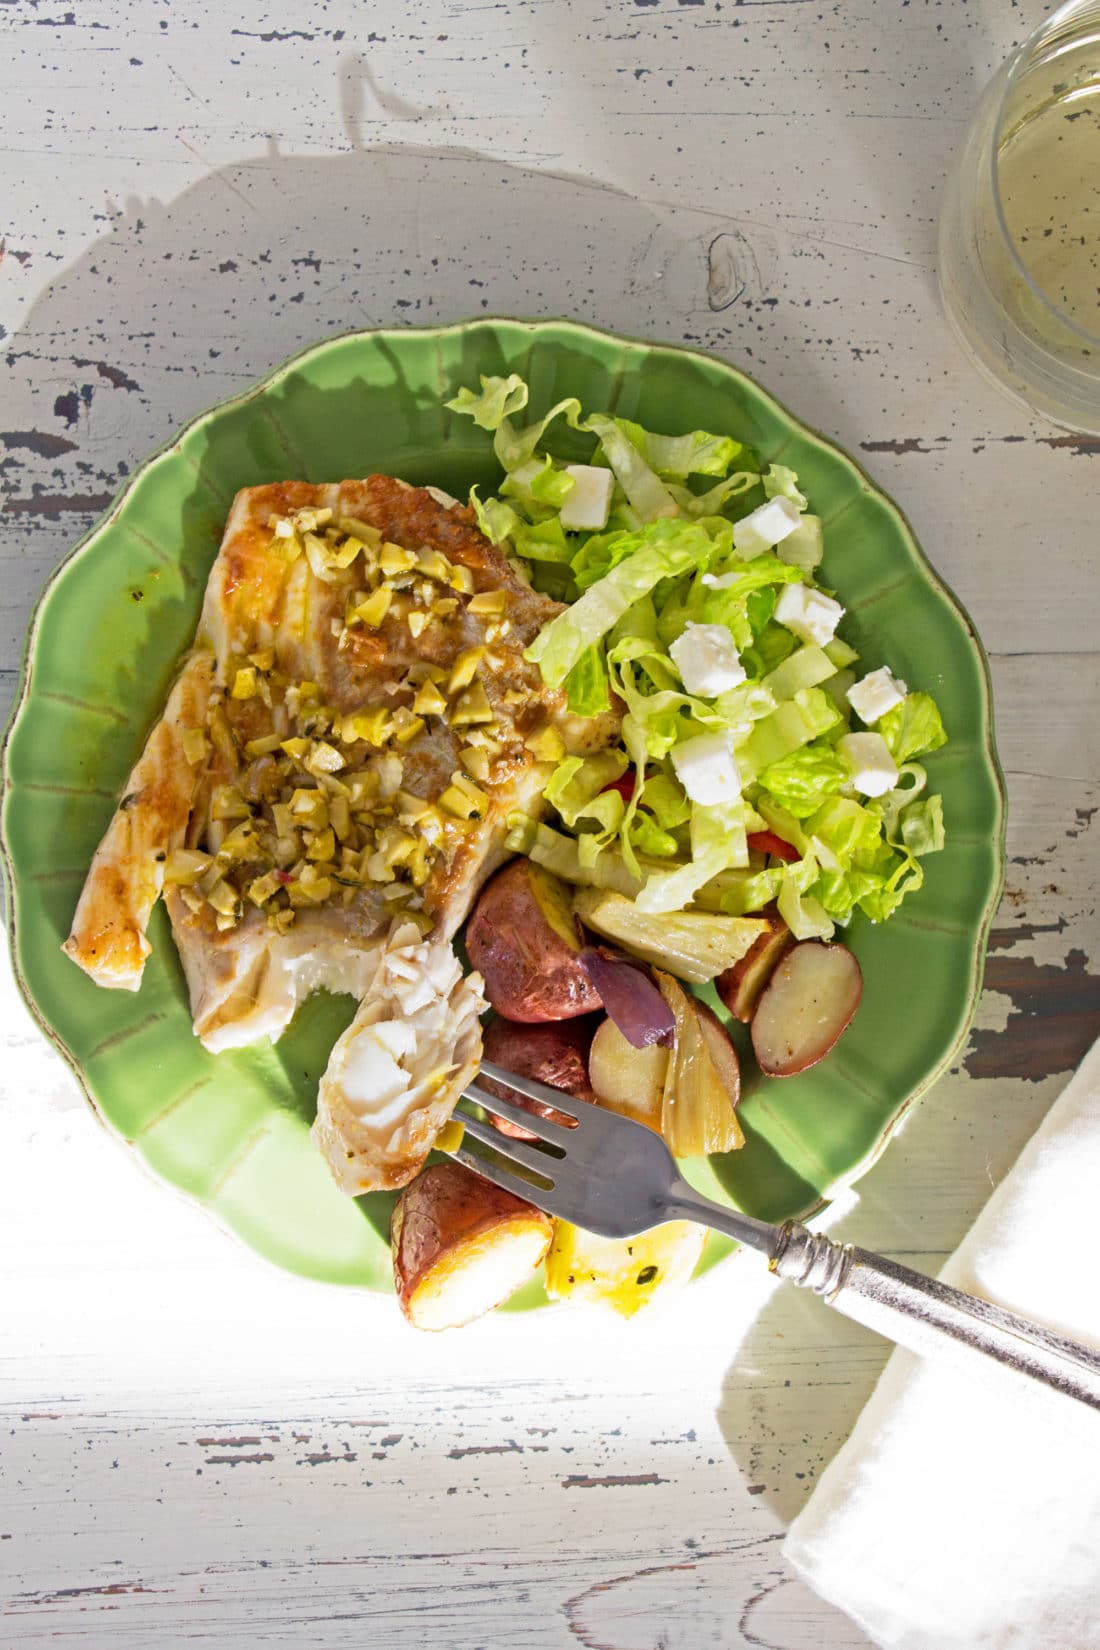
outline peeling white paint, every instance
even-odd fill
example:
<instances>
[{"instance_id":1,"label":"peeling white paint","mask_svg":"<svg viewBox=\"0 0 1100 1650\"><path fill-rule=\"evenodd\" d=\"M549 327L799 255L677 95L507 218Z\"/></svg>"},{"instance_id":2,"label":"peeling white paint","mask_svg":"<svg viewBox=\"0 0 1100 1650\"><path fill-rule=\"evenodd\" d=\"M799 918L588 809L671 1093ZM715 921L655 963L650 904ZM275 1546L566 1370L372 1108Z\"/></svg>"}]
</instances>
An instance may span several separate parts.
<instances>
[{"instance_id":1,"label":"peeling white paint","mask_svg":"<svg viewBox=\"0 0 1100 1650\"><path fill-rule=\"evenodd\" d=\"M299 8L93 0L73 9L17 0L0 9L7 73L0 122L8 231L0 294L6 374L0 418L0 706L11 700L28 612L45 577L127 472L196 410L241 388L299 345L348 327L489 313L572 314L625 332L708 347L738 363L866 463L907 512L935 564L967 604L993 655L998 730L1010 791L1009 877L990 974L1009 961L1047 987L1041 1024L996 986L982 999L971 1063L940 1082L832 1225L841 1236L935 1270L1066 1080L1058 1059L1073 1037L1044 969L1097 968L1097 854L1096 451L1028 420L971 373L940 316L932 274L942 173L985 74L1044 9L1037 1L900 8L571 0L485 5L306 0ZM789 1577L777 1539L848 1429L886 1358L886 1345L738 1258L698 1284L657 1323L624 1327L546 1313L427 1340L406 1328L391 1303L283 1277L141 1173L87 1113L59 1060L39 1038L0 974L0 1638L5 1644L318 1646L498 1645L865 1650L861 1633Z\"/></svg>"}]
</instances>

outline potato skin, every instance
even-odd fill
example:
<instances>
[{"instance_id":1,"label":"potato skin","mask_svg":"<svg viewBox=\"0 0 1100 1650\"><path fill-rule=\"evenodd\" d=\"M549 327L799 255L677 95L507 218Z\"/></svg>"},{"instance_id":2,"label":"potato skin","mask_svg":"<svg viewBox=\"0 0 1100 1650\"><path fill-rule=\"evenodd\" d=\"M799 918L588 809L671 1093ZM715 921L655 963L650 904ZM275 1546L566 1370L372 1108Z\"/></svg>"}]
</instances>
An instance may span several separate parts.
<instances>
[{"instance_id":1,"label":"potato skin","mask_svg":"<svg viewBox=\"0 0 1100 1650\"><path fill-rule=\"evenodd\" d=\"M776 967L794 943L794 937L780 915L776 903L772 902L758 914L770 924L769 931L762 935L739 961L717 977L714 983L719 997L732 1016L746 1024L751 1022L761 997Z\"/></svg>"},{"instance_id":2,"label":"potato skin","mask_svg":"<svg viewBox=\"0 0 1100 1650\"><path fill-rule=\"evenodd\" d=\"M772 974L751 1024L752 1044L760 1070L768 1077L781 1078L797 1075L815 1065L829 1053L853 1019L863 992L863 974L853 953L840 942L803 941L790 948Z\"/></svg>"},{"instance_id":3,"label":"potato skin","mask_svg":"<svg viewBox=\"0 0 1100 1650\"><path fill-rule=\"evenodd\" d=\"M568 920L577 938L572 947L548 914L557 900L556 880L526 859L517 859L495 875L483 888L467 926L465 941L471 964L482 973L490 1005L509 1020L529 1024L573 1018L601 1008L601 1001L578 959L581 934L570 911Z\"/></svg>"},{"instance_id":4,"label":"potato skin","mask_svg":"<svg viewBox=\"0 0 1100 1650\"><path fill-rule=\"evenodd\" d=\"M588 1077L587 1058L596 1026L595 1016L531 1025L511 1021L496 1015L483 1028L483 1058L520 1076L530 1077L591 1103L596 1099ZM506 1088L483 1074L478 1079L479 1087L538 1116L547 1117L568 1127L571 1120L555 1109ZM536 1138L514 1123L490 1115L490 1120L501 1133L512 1138L530 1140Z\"/></svg>"},{"instance_id":5,"label":"potato skin","mask_svg":"<svg viewBox=\"0 0 1100 1650\"><path fill-rule=\"evenodd\" d=\"M551 1219L538 1209L454 1161L432 1164L405 1187L395 1206L391 1226L391 1246L396 1294L404 1316L415 1325L414 1298L433 1270L448 1253L460 1247L471 1249L491 1241L494 1231L506 1232L520 1227L542 1230L548 1248L553 1230ZM486 1300L481 1310L488 1311L500 1303L496 1300ZM478 1314L468 1314L450 1326L456 1327Z\"/></svg>"},{"instance_id":6,"label":"potato skin","mask_svg":"<svg viewBox=\"0 0 1100 1650\"><path fill-rule=\"evenodd\" d=\"M741 1092L740 1064L737 1052L726 1027L711 1007L704 1001L696 999L696 1007L702 1032L714 1062L735 1106L739 1103Z\"/></svg>"}]
</instances>

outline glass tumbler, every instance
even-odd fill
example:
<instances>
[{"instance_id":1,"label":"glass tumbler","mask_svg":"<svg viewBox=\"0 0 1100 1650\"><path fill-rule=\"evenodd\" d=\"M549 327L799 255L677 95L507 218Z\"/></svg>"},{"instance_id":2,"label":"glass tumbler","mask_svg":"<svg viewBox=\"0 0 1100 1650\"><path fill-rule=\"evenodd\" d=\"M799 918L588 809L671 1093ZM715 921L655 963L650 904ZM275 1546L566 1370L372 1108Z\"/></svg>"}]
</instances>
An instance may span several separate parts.
<instances>
[{"instance_id":1,"label":"glass tumbler","mask_svg":"<svg viewBox=\"0 0 1100 1650\"><path fill-rule=\"evenodd\" d=\"M947 183L940 225L939 276L944 307L963 346L988 377L1035 412L1067 428L1100 436L1100 0L1071 0L1053 12L1003 66L986 89Z\"/></svg>"}]
</instances>

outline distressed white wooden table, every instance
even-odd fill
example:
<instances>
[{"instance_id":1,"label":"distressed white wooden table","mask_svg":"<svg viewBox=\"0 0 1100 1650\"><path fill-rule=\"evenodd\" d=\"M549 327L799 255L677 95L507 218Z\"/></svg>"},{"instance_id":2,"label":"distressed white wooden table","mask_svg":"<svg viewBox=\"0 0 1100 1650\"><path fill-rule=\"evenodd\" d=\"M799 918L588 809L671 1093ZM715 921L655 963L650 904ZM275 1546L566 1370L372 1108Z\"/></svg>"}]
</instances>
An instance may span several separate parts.
<instances>
[{"instance_id":1,"label":"distressed white wooden table","mask_svg":"<svg viewBox=\"0 0 1100 1650\"><path fill-rule=\"evenodd\" d=\"M1097 624L1096 445L1031 422L976 378L951 340L934 292L934 224L942 177L980 83L1044 9L1032 0L818 5L809 0L427 0L218 6L211 0L0 0L0 193L8 235L0 276L5 372L0 393L0 674L10 702L28 613L43 579L142 456L187 417L329 330L497 313L577 316L634 334L698 344L736 361L859 457L907 511L933 559L973 613L993 658L1000 747L1011 791L1010 866L978 1023L959 1065L927 1098L838 1224L843 1236L933 1269L956 1243L1097 1030ZM777 1293L748 1256L701 1281L658 1322L621 1327L544 1313L428 1340L404 1329L391 1302L310 1285L270 1270L141 1173L87 1115L66 1072L37 1036L5 973L0 998L0 1640L5 1646L400 1645L856 1650L864 1636L790 1576L778 1551L784 1529L853 1422L888 1348L800 1295Z\"/></svg>"}]
</instances>

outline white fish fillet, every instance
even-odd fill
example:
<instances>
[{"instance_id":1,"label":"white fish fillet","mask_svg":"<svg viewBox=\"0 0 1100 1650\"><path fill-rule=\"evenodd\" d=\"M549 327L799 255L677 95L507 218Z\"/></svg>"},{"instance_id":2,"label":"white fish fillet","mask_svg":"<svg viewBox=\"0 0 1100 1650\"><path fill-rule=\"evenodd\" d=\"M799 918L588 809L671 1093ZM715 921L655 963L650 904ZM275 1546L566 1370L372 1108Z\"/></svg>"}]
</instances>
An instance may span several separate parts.
<instances>
[{"instance_id":1,"label":"white fish fillet","mask_svg":"<svg viewBox=\"0 0 1100 1650\"><path fill-rule=\"evenodd\" d=\"M162 889L188 984L196 1033L213 1052L281 1035L302 1000L316 988L352 992L363 1006L335 1049L322 1084L314 1135L340 1185L350 1193L405 1184L416 1171L480 1060L481 981L462 976L449 944L485 878L502 862L507 816L516 810L537 816L556 749L596 749L615 735L616 718L574 718L521 653L559 606L533 591L473 524L470 511L390 478L375 476L326 486L289 482L239 492L209 579L195 641L92 863L65 951L100 984L137 990L149 948L145 925ZM308 761L339 760L331 775L298 773L293 795L323 793L333 828L305 832L309 846L291 870L259 856L243 882L231 861L223 889L236 877L232 919L171 875L180 849L216 855L239 825L271 846L277 805L292 805L282 749L249 756L247 745L277 738L309 747ZM287 560L271 524L326 509L381 536L382 556L416 552L416 572L370 576L391 588L391 606L376 625L347 617L364 588L369 550L343 567L303 553ZM412 854L424 877L394 900L395 884L413 873L348 871L345 837L336 838L343 779L376 773L372 842ZM409 738L343 739L344 718L379 710L414 727ZM272 926L272 913L303 891L316 868L315 852L332 892L316 904L299 903L285 932ZM445 714L417 716L411 710L424 670L432 670L449 697ZM438 807L456 776L482 799L465 821ZM463 722L466 689L447 685L457 663L480 647L468 686L483 722ZM265 904L251 901L268 872L281 884ZM489 771L473 750L479 729L490 736ZM455 582L431 582L434 552ZM421 608L431 615L417 635L408 616ZM492 612L491 592L503 592L504 614ZM481 761L480 778L471 781L464 765ZM469 611L479 594L491 610Z\"/></svg>"}]
</instances>

